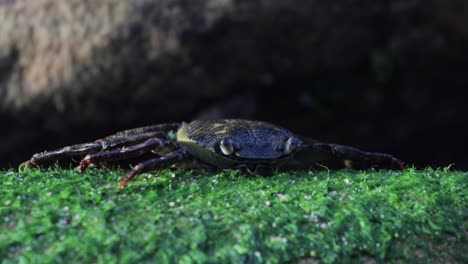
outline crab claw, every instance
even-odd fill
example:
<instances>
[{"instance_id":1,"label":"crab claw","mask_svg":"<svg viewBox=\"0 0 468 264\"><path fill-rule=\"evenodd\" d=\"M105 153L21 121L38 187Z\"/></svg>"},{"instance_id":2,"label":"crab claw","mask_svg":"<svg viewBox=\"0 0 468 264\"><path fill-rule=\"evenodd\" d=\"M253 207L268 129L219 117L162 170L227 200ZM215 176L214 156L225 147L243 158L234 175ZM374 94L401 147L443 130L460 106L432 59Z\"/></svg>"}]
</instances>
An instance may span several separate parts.
<instances>
[{"instance_id":1,"label":"crab claw","mask_svg":"<svg viewBox=\"0 0 468 264\"><path fill-rule=\"evenodd\" d=\"M376 165L380 167L385 169L398 170L404 170L405 167L402 161L390 155L389 154L386 158L378 162L376 162Z\"/></svg>"},{"instance_id":2,"label":"crab claw","mask_svg":"<svg viewBox=\"0 0 468 264\"><path fill-rule=\"evenodd\" d=\"M393 157L392 158L392 167L393 165L394 169L399 170L404 170L405 167L403 162Z\"/></svg>"}]
</instances>

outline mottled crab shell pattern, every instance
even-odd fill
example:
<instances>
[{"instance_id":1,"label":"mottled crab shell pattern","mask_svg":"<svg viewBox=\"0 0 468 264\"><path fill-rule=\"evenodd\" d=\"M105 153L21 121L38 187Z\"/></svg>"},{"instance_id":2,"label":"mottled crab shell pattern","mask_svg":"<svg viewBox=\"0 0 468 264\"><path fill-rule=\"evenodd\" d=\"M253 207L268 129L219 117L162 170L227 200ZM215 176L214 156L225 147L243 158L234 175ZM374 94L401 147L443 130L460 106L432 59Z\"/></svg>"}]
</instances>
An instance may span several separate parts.
<instances>
[{"instance_id":1,"label":"mottled crab shell pattern","mask_svg":"<svg viewBox=\"0 0 468 264\"><path fill-rule=\"evenodd\" d=\"M177 142L186 148L188 152L197 157L202 161L218 168L231 168L237 165L262 164L267 164L276 163L281 160L293 155L293 152L285 154L284 148L287 141L292 140L296 142L297 150L303 142L289 130L264 122L241 120L227 120L198 120L187 123L183 123L176 135ZM234 150L231 155L226 155L221 151L220 146L221 142L228 142L233 145Z\"/></svg>"}]
</instances>

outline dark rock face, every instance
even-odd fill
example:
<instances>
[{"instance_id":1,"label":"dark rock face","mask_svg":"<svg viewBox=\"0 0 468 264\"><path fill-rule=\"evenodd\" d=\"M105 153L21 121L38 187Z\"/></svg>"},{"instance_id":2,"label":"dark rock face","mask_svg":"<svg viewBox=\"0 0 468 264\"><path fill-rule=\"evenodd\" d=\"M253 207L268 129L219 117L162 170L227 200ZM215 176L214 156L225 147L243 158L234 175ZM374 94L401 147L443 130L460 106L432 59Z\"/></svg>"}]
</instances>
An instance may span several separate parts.
<instances>
[{"instance_id":1,"label":"dark rock face","mask_svg":"<svg viewBox=\"0 0 468 264\"><path fill-rule=\"evenodd\" d=\"M0 132L0 137L6 139L0 158L13 165L36 151L90 139L124 128L167 121L189 120L196 117L243 117L267 120L326 140L404 153L398 146L413 141L429 119L437 122L450 119L454 112L459 113L457 106L461 95L457 89L467 84L462 71L467 66L468 6L463 0L453 1L387 1L261 0L134 0L130 1L92 0L5 0L0 2L0 116L10 126ZM453 81L451 96L430 91ZM432 111L429 105L449 106L442 111ZM423 118L422 109L427 109L431 118ZM18 158L11 158L11 149L18 153ZM377 139L374 135L385 135L385 140ZM428 162L440 160L429 156ZM422 123L415 128L414 120Z\"/></svg>"},{"instance_id":2,"label":"dark rock face","mask_svg":"<svg viewBox=\"0 0 468 264\"><path fill-rule=\"evenodd\" d=\"M224 10L207 10L208 1L190 1L198 10L190 10L190 6L179 6L173 1L85 1L19 1L2 7L5 33L0 40L1 54L1 77L0 91L3 104L10 109L19 109L38 112L52 107L58 112L80 113L72 118L78 122L85 120L93 122L97 112L102 120L114 115L114 108L140 104L172 117L171 104L180 91L174 92L180 87L188 99L193 95L200 98L211 94L209 88L187 87L188 79L197 79L187 54L187 47L182 46L181 34L189 29L190 22L184 18L200 11L199 24L200 29L210 27L210 22L206 21L208 13L215 19ZM186 100L186 111L193 109L195 100ZM183 81L171 81L178 78ZM168 85L168 80L175 83Z\"/></svg>"},{"instance_id":3,"label":"dark rock face","mask_svg":"<svg viewBox=\"0 0 468 264\"><path fill-rule=\"evenodd\" d=\"M246 83L253 87L259 84L272 82L284 76L294 79L309 75L324 67L332 68L352 65L365 60L369 50L376 45L379 29L372 25L380 20L379 16L384 10L381 3L362 4L358 12L348 12L358 1L346 1L337 6L324 4L320 1L244 1L221 0L201 1L75 1L40 0L32 3L28 1L15 1L2 6L2 28L0 64L0 92L2 103L10 109L25 109L29 111L40 111L51 106L58 112L70 111L80 113L78 120L92 120L98 112L103 120L114 114L113 107L132 105L153 109L159 115L155 118L171 118L183 116L196 110L199 100L217 98L236 90L242 89L239 84Z\"/></svg>"}]
</instances>

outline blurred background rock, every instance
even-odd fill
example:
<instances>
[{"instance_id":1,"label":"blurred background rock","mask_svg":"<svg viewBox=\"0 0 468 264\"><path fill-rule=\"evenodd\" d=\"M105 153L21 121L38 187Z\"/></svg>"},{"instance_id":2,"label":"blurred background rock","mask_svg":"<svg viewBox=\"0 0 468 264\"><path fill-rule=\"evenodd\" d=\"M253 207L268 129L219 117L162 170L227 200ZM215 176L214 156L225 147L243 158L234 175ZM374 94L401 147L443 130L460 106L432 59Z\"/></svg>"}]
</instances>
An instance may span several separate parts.
<instances>
[{"instance_id":1,"label":"blurred background rock","mask_svg":"<svg viewBox=\"0 0 468 264\"><path fill-rule=\"evenodd\" d=\"M220 118L237 117L269 121L286 127L297 133L311 136L324 141L351 145L367 150L392 153L406 162L418 166L444 166L455 162L455 168L468 169L466 143L468 66L468 0L351 0L337 1L315 0L99 0L0 0L0 168L15 167L36 152L93 140L122 129L164 122L187 121L197 118Z\"/></svg>"}]
</instances>

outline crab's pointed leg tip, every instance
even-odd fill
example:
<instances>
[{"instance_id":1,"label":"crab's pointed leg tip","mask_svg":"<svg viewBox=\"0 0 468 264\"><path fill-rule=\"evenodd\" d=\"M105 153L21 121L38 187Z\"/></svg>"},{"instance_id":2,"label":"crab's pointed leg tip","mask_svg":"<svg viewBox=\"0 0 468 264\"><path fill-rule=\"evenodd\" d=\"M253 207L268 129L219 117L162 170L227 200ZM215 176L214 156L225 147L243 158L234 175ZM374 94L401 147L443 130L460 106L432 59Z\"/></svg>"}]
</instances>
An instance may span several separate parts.
<instances>
[{"instance_id":1,"label":"crab's pointed leg tip","mask_svg":"<svg viewBox=\"0 0 468 264\"><path fill-rule=\"evenodd\" d=\"M92 162L92 160L87 156L80 162L79 171L80 173L84 173L88 167Z\"/></svg>"},{"instance_id":2,"label":"crab's pointed leg tip","mask_svg":"<svg viewBox=\"0 0 468 264\"><path fill-rule=\"evenodd\" d=\"M28 169L36 166L36 165L33 161L29 160L25 162L23 162L23 163L19 165L18 169L20 172L24 172L28 170Z\"/></svg>"},{"instance_id":3,"label":"crab's pointed leg tip","mask_svg":"<svg viewBox=\"0 0 468 264\"><path fill-rule=\"evenodd\" d=\"M119 185L119 190L123 190L125 188L126 182L121 182Z\"/></svg>"},{"instance_id":4,"label":"crab's pointed leg tip","mask_svg":"<svg viewBox=\"0 0 468 264\"><path fill-rule=\"evenodd\" d=\"M25 162L24 162L19 165L18 170L20 172L25 172L28 168L29 167L28 163L29 161Z\"/></svg>"}]
</instances>

